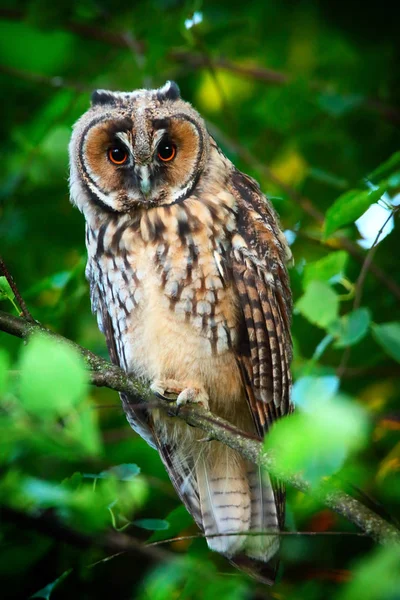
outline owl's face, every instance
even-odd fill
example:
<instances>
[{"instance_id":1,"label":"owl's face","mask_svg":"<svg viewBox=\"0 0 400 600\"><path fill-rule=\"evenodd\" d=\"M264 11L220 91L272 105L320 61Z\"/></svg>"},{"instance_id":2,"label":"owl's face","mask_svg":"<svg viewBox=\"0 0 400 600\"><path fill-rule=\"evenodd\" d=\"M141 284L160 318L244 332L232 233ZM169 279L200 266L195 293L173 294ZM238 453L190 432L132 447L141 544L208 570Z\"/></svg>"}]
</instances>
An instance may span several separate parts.
<instances>
[{"instance_id":1,"label":"owl's face","mask_svg":"<svg viewBox=\"0 0 400 600\"><path fill-rule=\"evenodd\" d=\"M75 125L70 145L71 181L71 195L73 200L82 211L89 205L120 213L129 212L140 206L147 207L173 203L191 194L205 165L209 149L209 136L200 115L187 103L180 99L179 89L175 83L169 82L157 90L138 90L131 93L112 92L99 90L92 94L92 106Z\"/></svg>"}]
</instances>

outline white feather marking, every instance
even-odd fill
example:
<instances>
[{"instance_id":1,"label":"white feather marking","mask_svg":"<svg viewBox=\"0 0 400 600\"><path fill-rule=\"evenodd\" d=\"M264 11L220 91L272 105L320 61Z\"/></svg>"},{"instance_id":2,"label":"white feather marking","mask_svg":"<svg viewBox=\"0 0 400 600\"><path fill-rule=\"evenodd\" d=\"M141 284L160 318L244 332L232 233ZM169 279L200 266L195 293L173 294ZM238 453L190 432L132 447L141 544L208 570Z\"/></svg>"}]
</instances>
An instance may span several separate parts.
<instances>
[{"instance_id":1,"label":"white feather marking","mask_svg":"<svg viewBox=\"0 0 400 600\"><path fill-rule=\"evenodd\" d=\"M224 278L224 271L223 269L220 255L215 251L214 250L213 256L214 254L214 259L218 270L222 278Z\"/></svg>"},{"instance_id":2,"label":"white feather marking","mask_svg":"<svg viewBox=\"0 0 400 600\"><path fill-rule=\"evenodd\" d=\"M125 132L117 132L115 135L115 137L121 140L130 152L131 154L132 152L131 146L130 144L130 140L128 134Z\"/></svg>"},{"instance_id":3,"label":"white feather marking","mask_svg":"<svg viewBox=\"0 0 400 600\"><path fill-rule=\"evenodd\" d=\"M153 140L153 148L156 148L159 142L165 134L167 130L165 129L160 129L155 132Z\"/></svg>"}]
</instances>

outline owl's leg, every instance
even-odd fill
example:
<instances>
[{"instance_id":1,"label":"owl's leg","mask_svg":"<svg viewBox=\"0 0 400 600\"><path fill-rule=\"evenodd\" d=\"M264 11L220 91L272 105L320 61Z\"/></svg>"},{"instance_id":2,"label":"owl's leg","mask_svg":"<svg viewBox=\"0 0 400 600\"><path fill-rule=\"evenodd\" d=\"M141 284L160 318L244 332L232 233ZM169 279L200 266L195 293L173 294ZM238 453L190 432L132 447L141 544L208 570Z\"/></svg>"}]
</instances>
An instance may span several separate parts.
<instances>
[{"instance_id":1,"label":"owl's leg","mask_svg":"<svg viewBox=\"0 0 400 600\"><path fill-rule=\"evenodd\" d=\"M207 410L209 410L209 398L207 393L203 387L197 383L188 381L189 382L181 382L171 379L166 379L164 380L156 380L151 384L150 388L154 394L168 401L176 401L177 406L181 406L188 403L197 403Z\"/></svg>"}]
</instances>

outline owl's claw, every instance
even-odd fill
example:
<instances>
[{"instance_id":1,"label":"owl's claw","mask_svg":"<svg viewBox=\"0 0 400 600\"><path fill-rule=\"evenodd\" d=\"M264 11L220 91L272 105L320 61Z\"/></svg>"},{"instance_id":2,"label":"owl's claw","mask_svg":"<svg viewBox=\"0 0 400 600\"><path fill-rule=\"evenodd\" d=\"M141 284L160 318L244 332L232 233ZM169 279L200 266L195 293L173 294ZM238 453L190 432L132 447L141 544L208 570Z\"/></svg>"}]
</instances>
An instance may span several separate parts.
<instances>
[{"instance_id":1,"label":"owl's claw","mask_svg":"<svg viewBox=\"0 0 400 600\"><path fill-rule=\"evenodd\" d=\"M160 382L156 381L151 384L150 387L151 390L155 396L163 400L170 402L175 402L179 395L179 390L172 390L167 388Z\"/></svg>"},{"instance_id":2,"label":"owl's claw","mask_svg":"<svg viewBox=\"0 0 400 600\"><path fill-rule=\"evenodd\" d=\"M209 411L209 399L207 393L203 389L195 388L185 388L178 396L176 402L177 406L180 407L186 404L191 403L200 404L205 410Z\"/></svg>"},{"instance_id":3,"label":"owl's claw","mask_svg":"<svg viewBox=\"0 0 400 600\"><path fill-rule=\"evenodd\" d=\"M158 397L169 402L175 402L175 400L179 412L179 408L186 404L191 403L200 404L204 409L209 410L209 399L207 394L203 388L199 387L193 387L190 385L180 384L174 380L155 380L150 387L151 391Z\"/></svg>"}]
</instances>

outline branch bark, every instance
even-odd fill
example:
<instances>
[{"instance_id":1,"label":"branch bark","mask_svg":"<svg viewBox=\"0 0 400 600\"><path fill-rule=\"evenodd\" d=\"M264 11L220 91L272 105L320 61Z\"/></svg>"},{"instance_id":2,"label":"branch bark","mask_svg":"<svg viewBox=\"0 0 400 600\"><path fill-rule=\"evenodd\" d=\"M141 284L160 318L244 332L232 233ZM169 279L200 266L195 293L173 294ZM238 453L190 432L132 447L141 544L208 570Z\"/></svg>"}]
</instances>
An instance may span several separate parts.
<instances>
[{"instance_id":1,"label":"branch bark","mask_svg":"<svg viewBox=\"0 0 400 600\"><path fill-rule=\"evenodd\" d=\"M357 500L342 491L333 488L328 483L314 489L301 475L289 473L278 466L274 453L264 451L260 441L237 429L223 419L197 406L187 405L177 409L175 405L163 400L155 400L149 388L131 377L119 368L75 343L47 329L37 322L31 322L0 311L0 330L26 340L32 334L41 332L50 336L61 343L66 343L81 354L91 372L91 380L94 385L106 387L130 396L130 402L124 405L124 409L128 414L131 407L145 404L146 408L155 406L183 420L190 425L199 428L205 432L208 438L217 440L237 451L248 460L265 468L272 474L298 490L316 497L325 505L359 527L377 542L384 544L395 543L400 545L400 531Z\"/></svg>"},{"instance_id":2,"label":"branch bark","mask_svg":"<svg viewBox=\"0 0 400 600\"><path fill-rule=\"evenodd\" d=\"M18 303L22 315L26 320L30 322L34 322L34 320L28 309L26 304L21 295L15 282L4 261L0 255L0 275L3 274L8 282L15 297Z\"/></svg>"}]
</instances>

